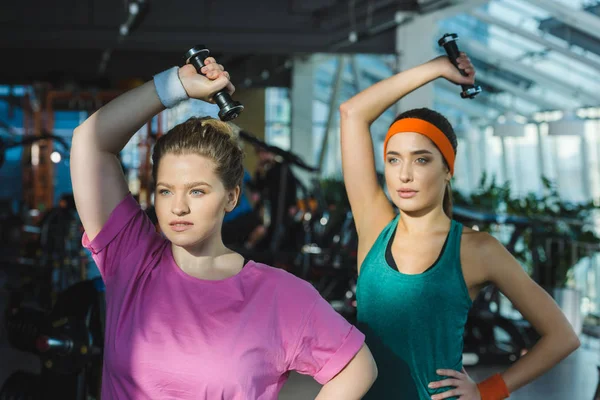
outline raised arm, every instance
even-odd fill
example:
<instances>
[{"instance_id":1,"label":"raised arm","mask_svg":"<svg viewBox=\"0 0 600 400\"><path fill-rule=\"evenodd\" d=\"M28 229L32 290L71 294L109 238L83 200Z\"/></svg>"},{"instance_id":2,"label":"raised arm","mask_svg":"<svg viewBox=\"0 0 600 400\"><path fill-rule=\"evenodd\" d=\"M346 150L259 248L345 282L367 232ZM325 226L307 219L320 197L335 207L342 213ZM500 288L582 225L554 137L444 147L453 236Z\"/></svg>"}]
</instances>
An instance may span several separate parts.
<instances>
[{"instance_id":1,"label":"raised arm","mask_svg":"<svg viewBox=\"0 0 600 400\"><path fill-rule=\"evenodd\" d=\"M165 108L159 98L153 80L125 93L101 108L75 129L71 149L71 177L77 210L89 239L92 240L98 234L113 210L128 193L128 186L120 165L117 156L138 129L155 115ZM223 69L212 57L205 61L207 78L197 73L193 66L187 65L179 69L178 74L187 94L191 97L208 101L214 93L227 86L229 91L233 91L227 73L223 74Z\"/></svg>"},{"instance_id":2,"label":"raised arm","mask_svg":"<svg viewBox=\"0 0 600 400\"><path fill-rule=\"evenodd\" d=\"M394 216L392 206L377 182L370 126L384 111L408 94L420 87L440 77L444 77L456 83L473 83L473 74L463 77L444 55L408 70L399 73L376 84L361 92L340 106L342 163L345 184L360 240L358 259L359 266L381 230ZM384 157L380 153L376 157Z\"/></svg>"}]
</instances>

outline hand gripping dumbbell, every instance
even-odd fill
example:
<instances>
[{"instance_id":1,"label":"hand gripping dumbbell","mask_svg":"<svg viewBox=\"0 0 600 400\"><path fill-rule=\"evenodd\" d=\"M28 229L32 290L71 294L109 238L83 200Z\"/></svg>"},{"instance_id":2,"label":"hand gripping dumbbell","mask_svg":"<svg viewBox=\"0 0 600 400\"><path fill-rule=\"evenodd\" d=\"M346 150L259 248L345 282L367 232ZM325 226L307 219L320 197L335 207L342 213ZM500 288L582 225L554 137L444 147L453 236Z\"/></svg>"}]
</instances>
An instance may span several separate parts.
<instances>
[{"instance_id":1,"label":"hand gripping dumbbell","mask_svg":"<svg viewBox=\"0 0 600 400\"><path fill-rule=\"evenodd\" d=\"M463 76L467 76L467 73L466 73L458 67L457 59L460 55L460 52L456 43L458 39L458 35L453 33L449 34L445 34L438 42L438 46L443 46L449 58L452 63L459 71ZM461 96L463 98L467 98L472 99L478 94L482 92L481 87L476 85L461 85L462 89Z\"/></svg>"},{"instance_id":2,"label":"hand gripping dumbbell","mask_svg":"<svg viewBox=\"0 0 600 400\"><path fill-rule=\"evenodd\" d=\"M219 106L220 110L218 114L219 118L224 121L229 121L238 117L240 113L244 110L244 106L240 102L234 101L229 93L224 88L213 96L215 103ZM196 45L186 52L185 56L186 60L186 64L191 64L194 66L198 73L200 73L206 59L210 55L210 51L203 45Z\"/></svg>"}]
</instances>

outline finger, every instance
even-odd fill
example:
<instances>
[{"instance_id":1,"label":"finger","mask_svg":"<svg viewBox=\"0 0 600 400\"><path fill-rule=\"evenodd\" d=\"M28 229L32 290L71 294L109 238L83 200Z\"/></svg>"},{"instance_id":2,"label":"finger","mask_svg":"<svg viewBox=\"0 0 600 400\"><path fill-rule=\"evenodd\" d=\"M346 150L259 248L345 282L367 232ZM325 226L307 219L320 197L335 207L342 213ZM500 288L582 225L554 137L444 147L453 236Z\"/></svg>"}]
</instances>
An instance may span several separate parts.
<instances>
[{"instance_id":1,"label":"finger","mask_svg":"<svg viewBox=\"0 0 600 400\"><path fill-rule=\"evenodd\" d=\"M223 75L224 76L228 79L230 78L226 75L224 75L224 71L220 69L217 67L215 67L212 71L211 69L211 73L213 77L212 79L215 79Z\"/></svg>"},{"instance_id":2,"label":"finger","mask_svg":"<svg viewBox=\"0 0 600 400\"><path fill-rule=\"evenodd\" d=\"M222 71L224 71L224 68L222 64L217 64L219 70L220 69Z\"/></svg>"},{"instance_id":3,"label":"finger","mask_svg":"<svg viewBox=\"0 0 600 400\"><path fill-rule=\"evenodd\" d=\"M463 374L455 370L449 369L440 369L435 372L439 375L442 376L450 377L459 378L459 379L463 377Z\"/></svg>"},{"instance_id":4,"label":"finger","mask_svg":"<svg viewBox=\"0 0 600 400\"><path fill-rule=\"evenodd\" d=\"M211 71L215 71L218 73L222 72L224 70L222 65L221 64L213 63L205 67L209 68L207 69Z\"/></svg>"},{"instance_id":5,"label":"finger","mask_svg":"<svg viewBox=\"0 0 600 400\"><path fill-rule=\"evenodd\" d=\"M231 80L230 74L226 71L223 71L223 75L224 73L225 75L227 78L227 79Z\"/></svg>"},{"instance_id":6,"label":"finger","mask_svg":"<svg viewBox=\"0 0 600 400\"><path fill-rule=\"evenodd\" d=\"M231 95L235 92L235 86L230 82L229 82L226 87L227 92Z\"/></svg>"},{"instance_id":7,"label":"finger","mask_svg":"<svg viewBox=\"0 0 600 400\"><path fill-rule=\"evenodd\" d=\"M216 63L216 60L212 57L208 57L204 60L204 64L206 65L209 64Z\"/></svg>"},{"instance_id":8,"label":"finger","mask_svg":"<svg viewBox=\"0 0 600 400\"><path fill-rule=\"evenodd\" d=\"M220 75L215 79L210 81L210 89L211 93L216 93L227 87L230 82L224 75Z\"/></svg>"},{"instance_id":9,"label":"finger","mask_svg":"<svg viewBox=\"0 0 600 400\"><path fill-rule=\"evenodd\" d=\"M218 73L212 70L208 70L205 74L206 77L212 80L215 80L219 75Z\"/></svg>"},{"instance_id":10,"label":"finger","mask_svg":"<svg viewBox=\"0 0 600 400\"><path fill-rule=\"evenodd\" d=\"M457 64L464 66L473 66L472 62L468 59L464 58L462 59L458 59L458 63Z\"/></svg>"},{"instance_id":11,"label":"finger","mask_svg":"<svg viewBox=\"0 0 600 400\"><path fill-rule=\"evenodd\" d=\"M463 69L465 68L472 67L473 67L473 64L467 61L464 60L460 62L459 61L458 66Z\"/></svg>"},{"instance_id":12,"label":"finger","mask_svg":"<svg viewBox=\"0 0 600 400\"><path fill-rule=\"evenodd\" d=\"M461 381L457 379L447 379L439 381L433 382L428 385L429 388L434 388L453 387L458 387L461 383Z\"/></svg>"},{"instance_id":13,"label":"finger","mask_svg":"<svg viewBox=\"0 0 600 400\"><path fill-rule=\"evenodd\" d=\"M207 65L206 65L202 68L205 68L210 71L216 71L220 72L223 70L220 68L220 64L212 63Z\"/></svg>"},{"instance_id":14,"label":"finger","mask_svg":"<svg viewBox=\"0 0 600 400\"><path fill-rule=\"evenodd\" d=\"M440 394L437 394L432 396L432 400L440 400L458 396L463 393L461 393L461 391L457 389L453 389Z\"/></svg>"}]
</instances>

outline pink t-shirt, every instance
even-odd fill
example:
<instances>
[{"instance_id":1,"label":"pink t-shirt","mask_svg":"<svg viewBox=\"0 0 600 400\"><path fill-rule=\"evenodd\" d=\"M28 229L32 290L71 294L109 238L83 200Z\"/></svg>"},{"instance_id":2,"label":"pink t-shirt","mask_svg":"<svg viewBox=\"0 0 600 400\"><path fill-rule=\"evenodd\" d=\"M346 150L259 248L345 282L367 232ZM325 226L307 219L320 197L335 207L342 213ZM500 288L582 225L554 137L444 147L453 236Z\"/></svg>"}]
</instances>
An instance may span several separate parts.
<instances>
[{"instance_id":1,"label":"pink t-shirt","mask_svg":"<svg viewBox=\"0 0 600 400\"><path fill-rule=\"evenodd\" d=\"M102 230L91 243L84 233L83 244L91 251L105 282L107 305L102 393L103 400L124 399L189 399L226 400L276 399L291 370L312 376L322 385L342 370L359 350L364 342L364 335L335 312L310 284L284 271L251 261L235 276L217 281L203 280L189 276L178 267L173 258L170 242L160 235L132 196L128 195L114 210Z\"/></svg>"}]
</instances>

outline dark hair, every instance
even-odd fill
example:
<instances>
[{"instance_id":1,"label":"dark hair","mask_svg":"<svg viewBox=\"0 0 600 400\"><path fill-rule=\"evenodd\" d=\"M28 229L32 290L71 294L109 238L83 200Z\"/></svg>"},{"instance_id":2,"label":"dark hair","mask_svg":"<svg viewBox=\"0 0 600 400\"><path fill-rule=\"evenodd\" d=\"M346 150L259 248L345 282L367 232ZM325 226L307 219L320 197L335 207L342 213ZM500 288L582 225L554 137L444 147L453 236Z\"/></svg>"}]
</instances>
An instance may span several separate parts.
<instances>
[{"instance_id":1,"label":"dark hair","mask_svg":"<svg viewBox=\"0 0 600 400\"><path fill-rule=\"evenodd\" d=\"M417 109L412 109L399 114L394 121L395 122L402 119L409 118L415 118L423 120L436 126L449 140L456 155L456 153L458 144L456 135L452 126L448 120L441 114L428 108L419 108ZM446 215L450 218L452 218L452 192L450 184L449 182L446 186L443 201L443 209ZM444 158L444 163L448 169L450 169L447 162Z\"/></svg>"},{"instance_id":2,"label":"dark hair","mask_svg":"<svg viewBox=\"0 0 600 400\"><path fill-rule=\"evenodd\" d=\"M153 178L156 183L159 164L162 157L167 154L181 155L186 154L195 154L209 158L215 163L215 171L228 191L237 186L241 186L244 173L243 162L244 154L234 131L229 124L209 117L193 117L172 128L169 132L158 139L154 147L152 157L153 164L152 171Z\"/></svg>"}]
</instances>

